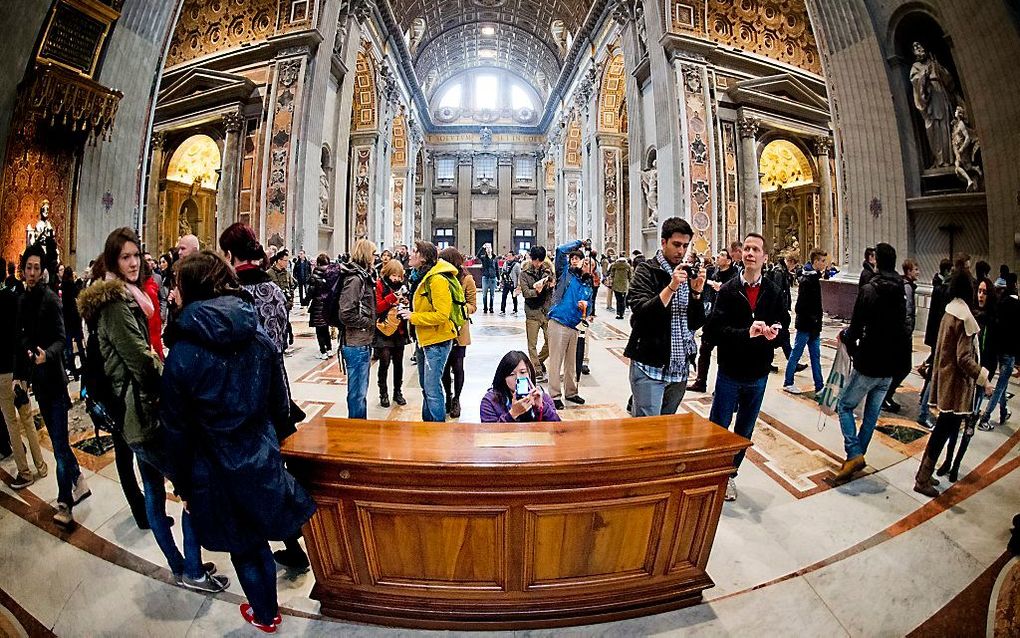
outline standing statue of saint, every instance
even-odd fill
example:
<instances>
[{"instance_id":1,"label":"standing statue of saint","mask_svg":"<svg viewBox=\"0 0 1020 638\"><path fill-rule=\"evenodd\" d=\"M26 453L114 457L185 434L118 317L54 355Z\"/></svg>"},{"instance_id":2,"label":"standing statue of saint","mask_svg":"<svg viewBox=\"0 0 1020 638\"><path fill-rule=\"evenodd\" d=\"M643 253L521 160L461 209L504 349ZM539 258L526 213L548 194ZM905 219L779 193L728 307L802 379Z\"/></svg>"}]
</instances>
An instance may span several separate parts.
<instances>
[{"instance_id":1,"label":"standing statue of saint","mask_svg":"<svg viewBox=\"0 0 1020 638\"><path fill-rule=\"evenodd\" d=\"M951 130L955 100L955 83L949 71L943 66L918 42L913 42L913 51L915 60L910 70L909 78L913 89L914 104L923 119L927 140L932 156L931 169L953 165L952 158Z\"/></svg>"},{"instance_id":2,"label":"standing statue of saint","mask_svg":"<svg viewBox=\"0 0 1020 638\"><path fill-rule=\"evenodd\" d=\"M39 218L35 226L35 231L34 235L35 241L45 243L45 239L54 239L54 231L53 226L49 219L50 204L48 200L43 200L40 207Z\"/></svg>"},{"instance_id":3,"label":"standing statue of saint","mask_svg":"<svg viewBox=\"0 0 1020 638\"><path fill-rule=\"evenodd\" d=\"M969 124L967 120L966 112L963 106L958 106L955 111L952 129L953 163L956 175L964 181L968 192L976 191L978 186L977 179L983 175L980 165L980 143Z\"/></svg>"},{"instance_id":4,"label":"standing statue of saint","mask_svg":"<svg viewBox=\"0 0 1020 638\"><path fill-rule=\"evenodd\" d=\"M641 185L648 209L648 216L646 220L646 227L652 227L657 225L658 216L657 213L658 204L657 195L657 174L656 161L652 160L650 168L641 172Z\"/></svg>"},{"instance_id":5,"label":"standing statue of saint","mask_svg":"<svg viewBox=\"0 0 1020 638\"><path fill-rule=\"evenodd\" d=\"M319 203L320 223L323 225L329 225L329 184L328 177L325 172L321 172L319 180Z\"/></svg>"}]
</instances>

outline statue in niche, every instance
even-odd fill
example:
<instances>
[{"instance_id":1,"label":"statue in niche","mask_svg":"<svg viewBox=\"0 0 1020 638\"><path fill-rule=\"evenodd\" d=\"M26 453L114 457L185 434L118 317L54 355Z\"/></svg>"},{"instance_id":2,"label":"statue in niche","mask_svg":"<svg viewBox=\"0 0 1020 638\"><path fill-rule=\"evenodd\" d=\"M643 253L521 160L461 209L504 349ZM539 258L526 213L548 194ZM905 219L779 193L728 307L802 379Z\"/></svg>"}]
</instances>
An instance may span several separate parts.
<instances>
[{"instance_id":1,"label":"statue in niche","mask_svg":"<svg viewBox=\"0 0 1020 638\"><path fill-rule=\"evenodd\" d=\"M980 166L980 143L973 130L968 123L965 108L959 105L955 110L952 128L952 136L953 156L955 172L966 184L966 191L971 192L977 190L978 186L977 180L984 175Z\"/></svg>"},{"instance_id":2,"label":"statue in niche","mask_svg":"<svg viewBox=\"0 0 1020 638\"><path fill-rule=\"evenodd\" d=\"M657 190L657 162L653 158L650 168L641 172L641 185L648 209L648 215L645 223L646 227L652 227L657 226L658 220L657 207L658 209Z\"/></svg>"},{"instance_id":3,"label":"statue in niche","mask_svg":"<svg viewBox=\"0 0 1020 638\"><path fill-rule=\"evenodd\" d=\"M927 140L932 156L932 165L928 168L940 168L952 165L952 155L951 132L954 105L955 83L949 71L943 66L918 42L912 44L915 60L910 70L909 78L913 89L914 104L923 119Z\"/></svg>"},{"instance_id":4,"label":"statue in niche","mask_svg":"<svg viewBox=\"0 0 1020 638\"><path fill-rule=\"evenodd\" d=\"M325 172L321 172L319 180L319 203L320 223L323 225L329 225L329 187L328 178Z\"/></svg>"}]
</instances>

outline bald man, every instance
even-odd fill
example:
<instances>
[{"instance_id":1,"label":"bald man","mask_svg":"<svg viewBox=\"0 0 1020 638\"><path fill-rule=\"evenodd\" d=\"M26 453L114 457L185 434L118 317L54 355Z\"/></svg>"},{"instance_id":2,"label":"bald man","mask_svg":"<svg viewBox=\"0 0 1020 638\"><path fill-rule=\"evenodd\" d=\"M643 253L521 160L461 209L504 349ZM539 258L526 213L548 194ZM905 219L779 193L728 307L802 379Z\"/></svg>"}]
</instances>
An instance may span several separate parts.
<instances>
[{"instance_id":1,"label":"bald man","mask_svg":"<svg viewBox=\"0 0 1020 638\"><path fill-rule=\"evenodd\" d=\"M200 244L198 239L194 234L189 234L181 237L178 244L179 258L182 259L192 254L199 252L200 248Z\"/></svg>"}]
</instances>

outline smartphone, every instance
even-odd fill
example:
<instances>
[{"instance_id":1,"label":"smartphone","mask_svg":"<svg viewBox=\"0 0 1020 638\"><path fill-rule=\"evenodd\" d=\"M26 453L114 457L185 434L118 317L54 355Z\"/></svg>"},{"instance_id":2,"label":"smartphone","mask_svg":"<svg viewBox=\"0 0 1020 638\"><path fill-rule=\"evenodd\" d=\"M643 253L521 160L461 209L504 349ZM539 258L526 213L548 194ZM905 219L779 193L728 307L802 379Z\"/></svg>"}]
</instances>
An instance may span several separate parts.
<instances>
[{"instance_id":1,"label":"smartphone","mask_svg":"<svg viewBox=\"0 0 1020 638\"><path fill-rule=\"evenodd\" d=\"M531 389L531 385L529 379L526 377L518 377L516 382L515 395L517 399L523 398L529 394Z\"/></svg>"}]
</instances>

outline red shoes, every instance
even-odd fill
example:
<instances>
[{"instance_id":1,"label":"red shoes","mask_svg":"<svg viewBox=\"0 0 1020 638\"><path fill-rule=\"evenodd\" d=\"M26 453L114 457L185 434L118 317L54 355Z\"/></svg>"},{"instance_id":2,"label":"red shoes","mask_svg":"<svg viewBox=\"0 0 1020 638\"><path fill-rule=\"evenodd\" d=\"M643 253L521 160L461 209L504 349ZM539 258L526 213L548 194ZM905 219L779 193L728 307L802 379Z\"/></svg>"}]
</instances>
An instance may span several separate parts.
<instances>
[{"instance_id":1,"label":"red shoes","mask_svg":"<svg viewBox=\"0 0 1020 638\"><path fill-rule=\"evenodd\" d=\"M278 627L282 622L282 618L278 613L270 625L264 625L256 621L254 617L254 613L249 603L242 603L240 606L240 612L245 621L254 627L265 633L275 633Z\"/></svg>"}]
</instances>

